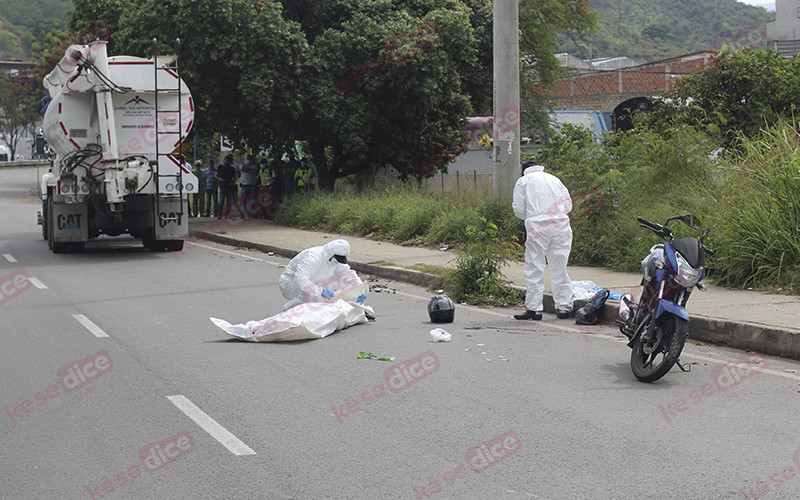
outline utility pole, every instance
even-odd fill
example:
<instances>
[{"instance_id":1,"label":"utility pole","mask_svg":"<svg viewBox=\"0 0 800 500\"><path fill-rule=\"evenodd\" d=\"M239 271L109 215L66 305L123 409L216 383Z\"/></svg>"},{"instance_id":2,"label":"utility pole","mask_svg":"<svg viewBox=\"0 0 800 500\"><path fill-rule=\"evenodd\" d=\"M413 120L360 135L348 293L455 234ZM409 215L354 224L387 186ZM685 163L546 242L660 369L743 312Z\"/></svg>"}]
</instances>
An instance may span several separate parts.
<instances>
[{"instance_id":1,"label":"utility pole","mask_svg":"<svg viewBox=\"0 0 800 500\"><path fill-rule=\"evenodd\" d=\"M520 176L520 123L521 119L519 101L519 53L518 0L493 0L493 71L494 75L493 102L494 111L493 142L493 193L495 198L511 198L516 181Z\"/></svg>"}]
</instances>

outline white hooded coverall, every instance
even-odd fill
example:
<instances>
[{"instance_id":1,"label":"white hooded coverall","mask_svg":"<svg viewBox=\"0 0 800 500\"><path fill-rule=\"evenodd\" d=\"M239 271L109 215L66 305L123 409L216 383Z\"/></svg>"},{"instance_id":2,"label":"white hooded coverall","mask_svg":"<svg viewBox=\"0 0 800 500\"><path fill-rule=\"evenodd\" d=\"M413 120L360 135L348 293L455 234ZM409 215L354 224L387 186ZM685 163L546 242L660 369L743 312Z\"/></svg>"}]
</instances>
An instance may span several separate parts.
<instances>
[{"instance_id":1,"label":"white hooded coverall","mask_svg":"<svg viewBox=\"0 0 800 500\"><path fill-rule=\"evenodd\" d=\"M572 201L568 190L558 178L551 174L544 172L544 166L534 165L525 169L521 178L516 182L513 198L513 209L516 216L525 221L526 235L524 272L527 286L525 305L528 311L543 312L544 276L545 265L549 265L554 300L557 311L572 312L572 291L571 282L566 269L572 241L572 232L568 215L572 208Z\"/></svg>"},{"instance_id":2,"label":"white hooded coverall","mask_svg":"<svg viewBox=\"0 0 800 500\"><path fill-rule=\"evenodd\" d=\"M338 255L346 256L350 254L350 245L346 240L336 239L322 246L312 247L302 251L294 257L286 267L280 278L279 284L282 295L290 301L283 306L285 311L297 305L318 298L321 302L324 288L316 283L337 273L349 271L350 267L346 264L339 263L333 256ZM360 279L354 277L360 283Z\"/></svg>"}]
</instances>

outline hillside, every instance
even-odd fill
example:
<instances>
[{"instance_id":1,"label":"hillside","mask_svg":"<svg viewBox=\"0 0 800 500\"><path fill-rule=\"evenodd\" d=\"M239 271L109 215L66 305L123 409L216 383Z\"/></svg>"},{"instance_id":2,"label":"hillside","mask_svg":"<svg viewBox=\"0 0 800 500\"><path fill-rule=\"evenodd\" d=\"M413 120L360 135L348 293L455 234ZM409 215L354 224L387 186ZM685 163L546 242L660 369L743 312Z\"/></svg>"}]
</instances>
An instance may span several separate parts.
<instances>
[{"instance_id":1,"label":"hillside","mask_svg":"<svg viewBox=\"0 0 800 500\"><path fill-rule=\"evenodd\" d=\"M591 8L599 14L598 32L589 38L593 58L620 56L644 57L651 61L712 48L714 42L756 23L763 28L766 22L773 20L775 14L760 7L746 5L735 0L590 0ZM72 0L0 0L0 59L29 57L31 37L40 37L42 33L66 22L67 12L73 8ZM588 57L588 47L580 48L563 36L557 51L584 58Z\"/></svg>"},{"instance_id":2,"label":"hillside","mask_svg":"<svg viewBox=\"0 0 800 500\"><path fill-rule=\"evenodd\" d=\"M766 22L775 20L775 14L760 7L747 5L734 0L591 0L591 8L599 14L598 31L589 38L593 58L621 56L642 57L652 61L718 47L720 40L756 23L764 30ZM588 57L588 49L583 46L583 52L572 42L567 43L565 36L558 50L583 58Z\"/></svg>"},{"instance_id":3,"label":"hillside","mask_svg":"<svg viewBox=\"0 0 800 500\"><path fill-rule=\"evenodd\" d=\"M72 0L0 0L0 59L8 59L12 58L25 59L29 57L32 39L41 37L43 33L51 30L55 27L65 25L67 18L67 12L73 8Z\"/></svg>"}]
</instances>

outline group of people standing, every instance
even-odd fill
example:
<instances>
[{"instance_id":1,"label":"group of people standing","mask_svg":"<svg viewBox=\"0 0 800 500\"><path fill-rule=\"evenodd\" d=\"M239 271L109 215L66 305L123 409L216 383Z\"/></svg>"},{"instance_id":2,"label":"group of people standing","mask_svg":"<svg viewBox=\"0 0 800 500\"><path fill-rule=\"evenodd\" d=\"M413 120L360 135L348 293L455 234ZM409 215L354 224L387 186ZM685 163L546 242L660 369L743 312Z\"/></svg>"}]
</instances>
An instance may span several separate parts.
<instances>
[{"instance_id":1,"label":"group of people standing","mask_svg":"<svg viewBox=\"0 0 800 500\"><path fill-rule=\"evenodd\" d=\"M204 170L202 160L196 160L192 173L197 177L199 188L198 193L190 197L188 210L190 217L208 217L227 218L234 206L242 200L246 200L257 195L260 186L270 186L274 180L272 172L267 167L266 159L257 164L254 155L247 155L244 164L240 165L234 163L232 154L227 154L221 165L216 166L213 159L208 160L208 165ZM239 206L239 214L246 215L245 207Z\"/></svg>"},{"instance_id":2,"label":"group of people standing","mask_svg":"<svg viewBox=\"0 0 800 500\"><path fill-rule=\"evenodd\" d=\"M244 164L235 164L233 155L229 154L224 157L222 164L217 166L213 159L208 160L208 165L204 170L202 160L196 160L192 172L197 178L199 188L198 193L189 197L188 210L190 217L208 217L227 218L234 207L238 207L241 216L247 216L245 206L247 200L257 196L260 188L269 186L276 201L282 201L285 195L310 188L309 175L310 169L297 160L286 162L275 159L269 162L264 157L258 162L254 155L246 155Z\"/></svg>"}]
</instances>

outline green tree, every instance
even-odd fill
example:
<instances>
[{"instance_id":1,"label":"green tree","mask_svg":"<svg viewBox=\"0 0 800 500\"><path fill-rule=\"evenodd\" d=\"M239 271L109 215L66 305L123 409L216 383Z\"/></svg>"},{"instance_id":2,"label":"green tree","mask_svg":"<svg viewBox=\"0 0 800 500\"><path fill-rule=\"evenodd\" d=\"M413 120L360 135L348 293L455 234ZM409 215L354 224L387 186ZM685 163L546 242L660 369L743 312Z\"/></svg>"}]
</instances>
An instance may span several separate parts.
<instances>
[{"instance_id":1,"label":"green tree","mask_svg":"<svg viewBox=\"0 0 800 500\"><path fill-rule=\"evenodd\" d=\"M256 147L288 142L296 136L293 126L299 100L297 81L306 44L297 24L283 18L280 3L256 0L146 0L135 3L104 0L110 8L73 12L69 25L74 29L85 29L99 22L105 22L112 32L111 53L150 57L152 53L152 38L159 39L159 53L173 53L175 38L181 39L181 75L191 90L197 110L194 130L205 141L219 132L238 143Z\"/></svg>"},{"instance_id":2,"label":"green tree","mask_svg":"<svg viewBox=\"0 0 800 500\"><path fill-rule=\"evenodd\" d=\"M29 34L25 29L6 22L0 17L0 58L5 60L13 58L21 59L27 56L30 48Z\"/></svg>"},{"instance_id":3,"label":"green tree","mask_svg":"<svg viewBox=\"0 0 800 500\"><path fill-rule=\"evenodd\" d=\"M27 28L32 35L38 38L42 33L63 25L66 19L68 10L72 7L72 2L68 0L3 0L0 4L0 16L12 23Z\"/></svg>"},{"instance_id":4,"label":"green tree","mask_svg":"<svg viewBox=\"0 0 800 500\"><path fill-rule=\"evenodd\" d=\"M337 178L379 167L393 167L402 178L431 176L438 168L446 168L445 161L429 161L444 157L462 141L463 119L471 113L470 98L463 86L462 70L476 62L476 45L470 18L472 11L461 2L429 2L402 2L368 1L342 3L343 15L310 42L309 53L302 77L304 101L300 127L306 131L321 189L331 189Z\"/></svg>"},{"instance_id":5,"label":"green tree","mask_svg":"<svg viewBox=\"0 0 800 500\"><path fill-rule=\"evenodd\" d=\"M756 24L761 26L754 31L762 36L765 23L775 19L775 13L734 0L591 0L591 7L598 17L597 29L586 39L591 43L593 57L598 58L621 56L643 57L653 61L709 49L718 41ZM562 35L559 39L560 44L556 52L569 52L576 56L580 54L576 44Z\"/></svg>"},{"instance_id":6,"label":"green tree","mask_svg":"<svg viewBox=\"0 0 800 500\"><path fill-rule=\"evenodd\" d=\"M463 121L476 109L484 112L491 109L491 0L153 0L126 2L122 0L77 0L69 22L71 31L84 30L101 22L110 31L110 54L151 55L150 40L155 37L164 42L162 52L168 51L175 36L182 39L182 74L193 93L197 107L196 130L203 138L218 132L255 148L272 146L276 154L299 140L307 140L321 189L332 189L337 178L385 167L394 168L402 178L432 176L463 148ZM553 73L552 40L563 27L581 28L589 15L585 0L565 8L555 0L540 2L526 1L526 31L542 30L530 46L540 78L549 79Z\"/></svg>"},{"instance_id":7,"label":"green tree","mask_svg":"<svg viewBox=\"0 0 800 500\"><path fill-rule=\"evenodd\" d=\"M589 0L566 1L519 0L520 54L526 66L526 71L521 72L521 88L528 89L547 87L563 75L563 69L553 54L556 50L558 38L562 33L567 33L572 41L581 41L595 29L597 15L589 9ZM521 104L524 109L536 111L549 108L546 99L536 92L522 92ZM527 124L529 128L541 127L545 129L548 125L545 115L538 113L529 115L537 124Z\"/></svg>"},{"instance_id":8,"label":"green tree","mask_svg":"<svg viewBox=\"0 0 800 500\"><path fill-rule=\"evenodd\" d=\"M651 124L655 129L666 130L678 122L704 129L721 139L724 145L730 145L740 132L749 137L755 137L759 131L782 117L792 118L800 100L800 58L786 59L771 50L747 50L736 52L724 50L714 55L711 66L701 73L679 79L677 90L666 94L667 100L658 100Z\"/></svg>"},{"instance_id":9,"label":"green tree","mask_svg":"<svg viewBox=\"0 0 800 500\"><path fill-rule=\"evenodd\" d=\"M9 148L11 160L15 157L19 142L26 130L30 130L40 117L38 105L42 95L40 88L34 80L25 72L12 75L6 75L0 78L0 139Z\"/></svg>"}]
</instances>

